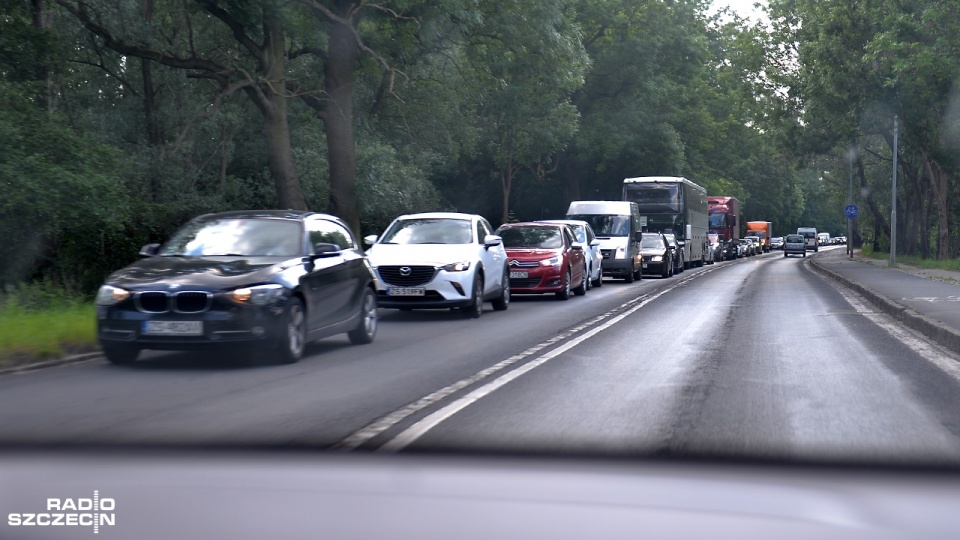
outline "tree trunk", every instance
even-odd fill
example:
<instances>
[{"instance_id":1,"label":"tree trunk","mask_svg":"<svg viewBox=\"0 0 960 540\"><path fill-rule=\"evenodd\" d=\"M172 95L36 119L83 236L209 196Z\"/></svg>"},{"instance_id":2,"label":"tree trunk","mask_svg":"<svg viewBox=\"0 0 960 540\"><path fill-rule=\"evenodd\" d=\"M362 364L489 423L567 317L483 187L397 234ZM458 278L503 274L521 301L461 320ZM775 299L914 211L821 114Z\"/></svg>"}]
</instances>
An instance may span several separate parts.
<instances>
[{"instance_id":1,"label":"tree trunk","mask_svg":"<svg viewBox=\"0 0 960 540\"><path fill-rule=\"evenodd\" d=\"M512 156L512 136L510 143L511 147L509 151L506 170L501 170L502 204L502 211L501 224L510 222L509 208L510 196L512 189L513 176L514 170Z\"/></svg>"},{"instance_id":2,"label":"tree trunk","mask_svg":"<svg viewBox=\"0 0 960 540\"><path fill-rule=\"evenodd\" d=\"M356 235L360 236L360 224L356 183L356 153L353 130L352 86L359 53L359 47L352 29L332 19L328 24L328 56L324 71L327 105L323 117L327 141L330 171L330 187L328 212L343 219ZM336 5L337 14L346 18L350 2L338 1ZM356 24L357 20L351 20L351 24Z\"/></svg>"},{"instance_id":3,"label":"tree trunk","mask_svg":"<svg viewBox=\"0 0 960 540\"><path fill-rule=\"evenodd\" d=\"M937 259L941 260L947 257L949 253L949 226L947 182L946 181L947 175L929 156L926 151L922 151L923 157L932 188L937 210Z\"/></svg>"},{"instance_id":4,"label":"tree trunk","mask_svg":"<svg viewBox=\"0 0 960 540\"><path fill-rule=\"evenodd\" d=\"M275 183L279 207L283 209L306 210L307 206L302 191L297 173L291 145L287 108L287 98L284 93L285 85L285 51L283 22L275 15L265 8L264 15L265 46L264 51L265 64L264 73L267 84L262 86L262 94L266 100L261 109L264 122L263 131L266 142L269 168Z\"/></svg>"}]
</instances>

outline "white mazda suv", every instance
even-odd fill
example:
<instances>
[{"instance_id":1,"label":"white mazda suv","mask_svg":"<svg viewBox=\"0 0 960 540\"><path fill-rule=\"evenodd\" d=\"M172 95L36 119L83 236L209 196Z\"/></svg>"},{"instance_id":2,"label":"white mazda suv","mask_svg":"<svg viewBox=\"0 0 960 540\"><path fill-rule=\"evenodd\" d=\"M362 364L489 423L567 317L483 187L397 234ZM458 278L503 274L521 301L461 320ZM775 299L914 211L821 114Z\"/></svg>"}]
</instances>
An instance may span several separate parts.
<instances>
[{"instance_id":1,"label":"white mazda suv","mask_svg":"<svg viewBox=\"0 0 960 540\"><path fill-rule=\"evenodd\" d=\"M466 317L478 318L483 313L483 302L491 301L495 310L506 310L510 299L509 276L506 254L500 237L492 234L492 227L481 215L437 212L403 215L396 218L381 236L371 235L363 239L369 246L367 256L377 275L378 306L383 308L414 309L459 308Z\"/></svg>"}]
</instances>

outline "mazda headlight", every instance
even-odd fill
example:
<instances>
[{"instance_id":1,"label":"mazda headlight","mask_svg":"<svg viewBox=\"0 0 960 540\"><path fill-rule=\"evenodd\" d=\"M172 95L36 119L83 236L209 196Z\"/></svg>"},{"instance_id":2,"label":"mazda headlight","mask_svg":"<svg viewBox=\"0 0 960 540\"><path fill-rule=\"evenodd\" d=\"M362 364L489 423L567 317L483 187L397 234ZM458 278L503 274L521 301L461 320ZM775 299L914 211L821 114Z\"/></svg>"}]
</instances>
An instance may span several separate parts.
<instances>
[{"instance_id":1,"label":"mazda headlight","mask_svg":"<svg viewBox=\"0 0 960 540\"><path fill-rule=\"evenodd\" d=\"M282 297L284 289L283 285L275 284L263 285L236 289L229 293L230 299L240 304L250 304L260 306L264 306L272 304Z\"/></svg>"},{"instance_id":2,"label":"mazda headlight","mask_svg":"<svg viewBox=\"0 0 960 540\"><path fill-rule=\"evenodd\" d=\"M102 306L111 306L116 304L125 300L130 296L130 292L124 289L104 284L100 288L95 299L96 304Z\"/></svg>"},{"instance_id":3,"label":"mazda headlight","mask_svg":"<svg viewBox=\"0 0 960 540\"><path fill-rule=\"evenodd\" d=\"M470 261L458 261L460 262L451 263L443 266L442 269L448 272L460 272L469 270L471 263Z\"/></svg>"}]
</instances>

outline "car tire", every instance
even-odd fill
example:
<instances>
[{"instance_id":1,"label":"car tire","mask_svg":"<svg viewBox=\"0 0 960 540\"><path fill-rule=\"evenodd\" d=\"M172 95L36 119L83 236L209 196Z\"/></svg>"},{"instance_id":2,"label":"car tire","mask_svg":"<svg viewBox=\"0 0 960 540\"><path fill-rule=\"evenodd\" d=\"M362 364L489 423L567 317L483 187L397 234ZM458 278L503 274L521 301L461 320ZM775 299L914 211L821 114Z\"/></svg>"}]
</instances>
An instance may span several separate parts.
<instances>
[{"instance_id":1,"label":"car tire","mask_svg":"<svg viewBox=\"0 0 960 540\"><path fill-rule=\"evenodd\" d=\"M509 270L505 270L503 278L503 285L500 296L492 301L492 305L495 311L505 311L509 306L511 292L510 291Z\"/></svg>"},{"instance_id":2,"label":"car tire","mask_svg":"<svg viewBox=\"0 0 960 540\"><path fill-rule=\"evenodd\" d=\"M601 287L603 283L603 276L602 261L600 267L598 271L598 278L594 281L593 282L593 286L597 288Z\"/></svg>"},{"instance_id":3,"label":"car tire","mask_svg":"<svg viewBox=\"0 0 960 540\"><path fill-rule=\"evenodd\" d=\"M623 280L627 283L633 283L635 279L633 268L631 268L633 267L626 269Z\"/></svg>"},{"instance_id":4,"label":"car tire","mask_svg":"<svg viewBox=\"0 0 960 540\"><path fill-rule=\"evenodd\" d=\"M582 280L578 287L573 289L573 293L578 296L584 296L587 292L588 287L589 275L587 272L586 265L584 265L583 274Z\"/></svg>"},{"instance_id":5,"label":"car tire","mask_svg":"<svg viewBox=\"0 0 960 540\"><path fill-rule=\"evenodd\" d=\"M292 364L297 362L301 359L306 343L306 318L303 303L298 297L294 296L289 299L283 313L283 329L276 352L276 361L281 364Z\"/></svg>"},{"instance_id":6,"label":"car tire","mask_svg":"<svg viewBox=\"0 0 960 540\"><path fill-rule=\"evenodd\" d=\"M673 266L664 264L662 267L661 274L661 278L668 278L672 275L671 272L672 267Z\"/></svg>"},{"instance_id":7,"label":"car tire","mask_svg":"<svg viewBox=\"0 0 960 540\"><path fill-rule=\"evenodd\" d=\"M584 281L585 283L585 291L589 291L592 287L592 270L588 263L585 267Z\"/></svg>"},{"instance_id":8,"label":"car tire","mask_svg":"<svg viewBox=\"0 0 960 540\"><path fill-rule=\"evenodd\" d=\"M140 350L136 348L124 347L104 347L103 352L104 356L108 362L117 365L128 365L134 363L139 355Z\"/></svg>"},{"instance_id":9,"label":"car tire","mask_svg":"<svg viewBox=\"0 0 960 540\"><path fill-rule=\"evenodd\" d=\"M804 252L803 255L804 259L806 256L806 252Z\"/></svg>"},{"instance_id":10,"label":"car tire","mask_svg":"<svg viewBox=\"0 0 960 540\"><path fill-rule=\"evenodd\" d=\"M789 256L788 255L785 251L784 256L785 258Z\"/></svg>"},{"instance_id":11,"label":"car tire","mask_svg":"<svg viewBox=\"0 0 960 540\"><path fill-rule=\"evenodd\" d=\"M466 318L475 319L481 317L483 310L483 278L478 272L475 277L472 289L472 300L470 305L461 308L461 312Z\"/></svg>"},{"instance_id":12,"label":"car tire","mask_svg":"<svg viewBox=\"0 0 960 540\"><path fill-rule=\"evenodd\" d=\"M360 318L356 327L352 330L348 332L348 337L351 343L359 345L372 343L376 333L378 324L377 309L377 301L375 292L369 288L365 288L359 312Z\"/></svg>"},{"instance_id":13,"label":"car tire","mask_svg":"<svg viewBox=\"0 0 960 540\"><path fill-rule=\"evenodd\" d=\"M570 296L571 291L570 282L572 278L572 274L570 269L568 268L565 275L562 285L562 290L557 292L556 293L556 297L560 300L568 300Z\"/></svg>"}]
</instances>

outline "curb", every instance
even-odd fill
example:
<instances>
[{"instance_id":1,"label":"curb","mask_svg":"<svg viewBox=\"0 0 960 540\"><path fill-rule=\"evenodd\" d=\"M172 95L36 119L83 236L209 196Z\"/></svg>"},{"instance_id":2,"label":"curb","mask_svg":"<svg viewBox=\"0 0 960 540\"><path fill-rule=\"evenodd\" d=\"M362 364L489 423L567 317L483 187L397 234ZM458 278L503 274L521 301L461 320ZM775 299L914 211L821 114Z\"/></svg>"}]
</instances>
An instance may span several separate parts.
<instances>
[{"instance_id":1,"label":"curb","mask_svg":"<svg viewBox=\"0 0 960 540\"><path fill-rule=\"evenodd\" d=\"M960 355L960 330L945 326L938 321L927 316L923 315L880 294L860 283L852 280L817 263L816 257L810 257L810 263L815 271L838 282L844 286L857 292L882 311L902 323L907 327L919 332L942 347Z\"/></svg>"},{"instance_id":2,"label":"curb","mask_svg":"<svg viewBox=\"0 0 960 540\"><path fill-rule=\"evenodd\" d=\"M0 376L23 373L47 368L78 363L103 356L101 352L89 352L45 361L0 368Z\"/></svg>"}]
</instances>

